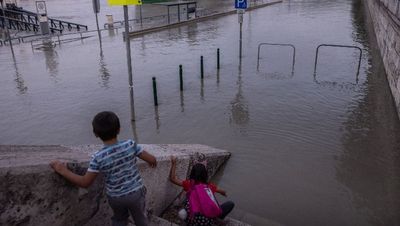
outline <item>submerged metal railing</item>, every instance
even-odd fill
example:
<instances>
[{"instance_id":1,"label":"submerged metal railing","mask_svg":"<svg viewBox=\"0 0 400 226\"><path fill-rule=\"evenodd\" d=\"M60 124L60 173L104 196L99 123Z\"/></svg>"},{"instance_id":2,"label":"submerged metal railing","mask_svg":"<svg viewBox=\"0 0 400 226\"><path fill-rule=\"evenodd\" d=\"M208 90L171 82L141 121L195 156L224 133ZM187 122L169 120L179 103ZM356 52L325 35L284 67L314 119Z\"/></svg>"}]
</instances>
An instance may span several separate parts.
<instances>
[{"instance_id":1,"label":"submerged metal railing","mask_svg":"<svg viewBox=\"0 0 400 226\"><path fill-rule=\"evenodd\" d=\"M360 47L356 46L345 45L329 44L320 44L316 49L315 61L314 68L314 81L316 81L317 65L318 62L319 48L324 46L325 47L334 47L345 48L349 48L358 49L360 53L359 55L359 59L358 64L356 76L356 83L358 83L358 78L360 70L362 55L362 50Z\"/></svg>"},{"instance_id":2,"label":"submerged metal railing","mask_svg":"<svg viewBox=\"0 0 400 226\"><path fill-rule=\"evenodd\" d=\"M6 25L8 28L20 31L34 31L35 33L39 31L39 22L38 15L33 12L21 9L4 9L0 14L0 27L5 28ZM83 28L88 30L88 26L80 24L61 20L50 18L48 18L49 22L49 28L52 33L59 31L61 34L66 26L70 32L74 26L79 32Z\"/></svg>"},{"instance_id":3,"label":"submerged metal railing","mask_svg":"<svg viewBox=\"0 0 400 226\"><path fill-rule=\"evenodd\" d=\"M294 73L295 60L296 54L296 50L295 46L291 44L277 43L261 43L258 45L257 62L257 70L259 70L260 51L263 45L272 46L284 46L291 47L293 49L292 66L292 77Z\"/></svg>"}]
</instances>

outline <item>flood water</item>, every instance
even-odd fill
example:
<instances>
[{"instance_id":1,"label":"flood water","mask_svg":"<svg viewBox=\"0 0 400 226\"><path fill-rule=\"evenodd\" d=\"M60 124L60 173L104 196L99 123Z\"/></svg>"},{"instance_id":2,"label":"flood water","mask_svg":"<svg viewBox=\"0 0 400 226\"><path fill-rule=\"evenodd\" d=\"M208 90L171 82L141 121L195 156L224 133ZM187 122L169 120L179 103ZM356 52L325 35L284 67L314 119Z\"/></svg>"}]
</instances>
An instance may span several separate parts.
<instances>
[{"instance_id":1,"label":"flood water","mask_svg":"<svg viewBox=\"0 0 400 226\"><path fill-rule=\"evenodd\" d=\"M98 143L91 130L91 119L98 111L111 110L120 115L122 126L121 139L134 137L141 143L198 143L228 150L232 153L232 157L217 178L218 184L228 191L228 198L237 202L232 217L257 225L400 225L400 126L376 44L358 0L296 0L245 12L243 28L243 58L239 60L239 27L236 14L149 34L131 39L136 123L132 125L125 48L121 32L103 32L101 49L95 33L83 41L72 39L54 47L32 49L30 43L14 46L15 57L7 47L0 47L0 112L1 144L79 144ZM363 50L360 71L357 77L358 50L346 48L320 47L317 71L314 78L314 63L316 47L321 44L337 44L358 46ZM292 44L296 47L295 66L292 74L292 48L279 46L262 46L260 64L257 71L257 45L263 42ZM157 77L160 106L154 109L151 79ZM184 93L179 93L178 64L184 67ZM201 83L199 63L201 54L205 60L205 77ZM221 70L216 70L216 48L221 48ZM79 10L73 7L73 13L78 14Z\"/></svg>"}]
</instances>

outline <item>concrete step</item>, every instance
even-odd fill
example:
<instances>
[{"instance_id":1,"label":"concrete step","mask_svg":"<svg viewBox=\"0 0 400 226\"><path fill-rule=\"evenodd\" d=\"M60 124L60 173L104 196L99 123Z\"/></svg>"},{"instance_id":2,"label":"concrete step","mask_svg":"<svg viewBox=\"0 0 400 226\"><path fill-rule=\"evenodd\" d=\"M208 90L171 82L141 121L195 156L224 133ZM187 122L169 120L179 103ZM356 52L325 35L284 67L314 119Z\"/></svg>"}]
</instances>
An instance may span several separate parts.
<instances>
[{"instance_id":1,"label":"concrete step","mask_svg":"<svg viewBox=\"0 0 400 226\"><path fill-rule=\"evenodd\" d=\"M177 224L170 222L162 218L156 216L152 216L150 220L150 225L148 226L178 226Z\"/></svg>"},{"instance_id":2,"label":"concrete step","mask_svg":"<svg viewBox=\"0 0 400 226\"><path fill-rule=\"evenodd\" d=\"M278 222L253 214L240 209L235 209L233 217L241 222L246 222L254 226L284 226L284 225Z\"/></svg>"}]
</instances>

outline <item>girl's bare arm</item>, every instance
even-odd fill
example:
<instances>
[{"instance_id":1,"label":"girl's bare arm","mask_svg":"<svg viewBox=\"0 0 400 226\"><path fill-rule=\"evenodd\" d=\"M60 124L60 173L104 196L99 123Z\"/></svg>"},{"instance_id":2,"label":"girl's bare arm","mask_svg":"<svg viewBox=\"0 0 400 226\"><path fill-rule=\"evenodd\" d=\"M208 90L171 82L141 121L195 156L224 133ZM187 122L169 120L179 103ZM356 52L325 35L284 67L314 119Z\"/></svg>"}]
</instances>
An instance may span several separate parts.
<instances>
[{"instance_id":1,"label":"girl's bare arm","mask_svg":"<svg viewBox=\"0 0 400 226\"><path fill-rule=\"evenodd\" d=\"M169 174L170 181L174 184L178 185L179 186L183 186L182 183L182 181L177 178L176 175L176 158L173 156L171 156L171 163L170 176Z\"/></svg>"}]
</instances>

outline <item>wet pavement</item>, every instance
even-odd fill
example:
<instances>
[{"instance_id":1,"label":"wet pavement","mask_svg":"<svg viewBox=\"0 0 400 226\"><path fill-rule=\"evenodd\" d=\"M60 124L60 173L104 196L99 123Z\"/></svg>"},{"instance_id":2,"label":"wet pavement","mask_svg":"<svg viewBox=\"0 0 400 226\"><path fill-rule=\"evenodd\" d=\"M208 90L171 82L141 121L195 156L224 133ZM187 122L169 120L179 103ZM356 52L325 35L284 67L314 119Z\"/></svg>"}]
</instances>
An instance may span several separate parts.
<instances>
[{"instance_id":1,"label":"wet pavement","mask_svg":"<svg viewBox=\"0 0 400 226\"><path fill-rule=\"evenodd\" d=\"M362 9L357 0L297 0L259 9L245 13L243 29L243 57L239 61L239 28L236 14L131 38L133 68L135 123L131 123L131 110L126 61L125 45L122 40L122 31L103 31L101 46L95 32L82 41L73 36L59 45L32 49L29 43L15 46L13 58L9 48L0 47L0 110L1 144L83 144L100 142L92 135L91 120L96 113L103 110L113 110L120 116L122 125L121 139L135 137L141 143L200 143L228 150L234 154L217 180L219 185L228 191L228 197L237 203L233 216L258 226L271 221L286 225L400 225L400 153L400 125L372 33L368 33ZM358 46L363 50L360 71L357 77L358 50L346 48L320 47L317 70L314 77L314 64L316 49L319 44L337 44ZM262 46L260 64L257 71L257 46L261 42L293 44L296 49L294 69L291 47ZM157 77L160 106L154 109L151 79ZM184 65L184 93L179 92L178 64ZM200 55L205 58L205 79L200 81ZM216 48L221 48L221 70L216 70ZM81 9L74 8L77 15Z\"/></svg>"}]
</instances>

